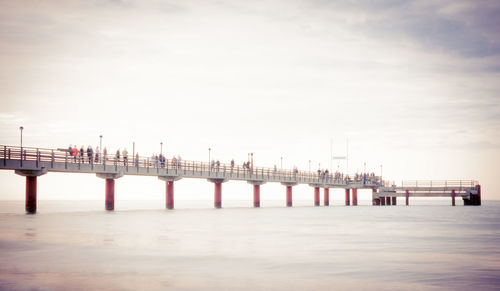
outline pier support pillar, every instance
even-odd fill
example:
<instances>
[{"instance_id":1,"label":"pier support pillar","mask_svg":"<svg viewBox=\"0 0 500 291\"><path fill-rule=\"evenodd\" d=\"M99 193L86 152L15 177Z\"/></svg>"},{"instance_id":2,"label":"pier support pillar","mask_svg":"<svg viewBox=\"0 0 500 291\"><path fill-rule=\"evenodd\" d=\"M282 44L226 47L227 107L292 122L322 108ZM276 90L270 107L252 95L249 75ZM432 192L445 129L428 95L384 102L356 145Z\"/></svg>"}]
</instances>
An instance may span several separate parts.
<instances>
[{"instance_id":1,"label":"pier support pillar","mask_svg":"<svg viewBox=\"0 0 500 291\"><path fill-rule=\"evenodd\" d=\"M348 206L350 205L350 190L351 189L347 188L345 190L345 205Z\"/></svg>"},{"instance_id":2,"label":"pier support pillar","mask_svg":"<svg viewBox=\"0 0 500 291\"><path fill-rule=\"evenodd\" d=\"M385 206L386 204L386 197L379 197L380 201L380 205Z\"/></svg>"},{"instance_id":3,"label":"pier support pillar","mask_svg":"<svg viewBox=\"0 0 500 291\"><path fill-rule=\"evenodd\" d=\"M409 206L409 190L406 190L405 193L405 198L406 206Z\"/></svg>"},{"instance_id":4,"label":"pier support pillar","mask_svg":"<svg viewBox=\"0 0 500 291\"><path fill-rule=\"evenodd\" d=\"M456 194L454 188L451 193L452 202L452 206L455 206L455 200Z\"/></svg>"},{"instance_id":5,"label":"pier support pillar","mask_svg":"<svg viewBox=\"0 0 500 291\"><path fill-rule=\"evenodd\" d=\"M292 193L292 187L298 184L294 182L282 182L281 184L285 186L286 186L286 205L287 207L291 207L293 206Z\"/></svg>"},{"instance_id":6,"label":"pier support pillar","mask_svg":"<svg viewBox=\"0 0 500 291\"><path fill-rule=\"evenodd\" d=\"M266 182L259 180L250 180L246 183L253 185L253 206L256 207L260 207L260 185L264 184Z\"/></svg>"},{"instance_id":7,"label":"pier support pillar","mask_svg":"<svg viewBox=\"0 0 500 291\"><path fill-rule=\"evenodd\" d=\"M100 178L105 179L105 209L109 211L110 211L114 210L115 182L114 180L119 178L123 176L123 174L119 173L97 173L96 176Z\"/></svg>"},{"instance_id":8,"label":"pier support pillar","mask_svg":"<svg viewBox=\"0 0 500 291\"><path fill-rule=\"evenodd\" d=\"M165 201L166 209L170 209L168 210L174 209L174 181L178 181L182 178L178 176L158 176L158 179L166 182L166 188Z\"/></svg>"},{"instance_id":9,"label":"pier support pillar","mask_svg":"<svg viewBox=\"0 0 500 291\"><path fill-rule=\"evenodd\" d=\"M318 187L314 187L314 206L320 206L320 188Z\"/></svg>"},{"instance_id":10,"label":"pier support pillar","mask_svg":"<svg viewBox=\"0 0 500 291\"><path fill-rule=\"evenodd\" d=\"M353 206L357 206L358 205L357 194L357 188L353 188L352 191L352 204Z\"/></svg>"},{"instance_id":11,"label":"pier support pillar","mask_svg":"<svg viewBox=\"0 0 500 291\"><path fill-rule=\"evenodd\" d=\"M292 186L286 186L286 205L287 207L291 207L293 206L292 193Z\"/></svg>"},{"instance_id":12,"label":"pier support pillar","mask_svg":"<svg viewBox=\"0 0 500 291\"><path fill-rule=\"evenodd\" d=\"M372 205L379 205L380 203L379 199L376 199L375 197L375 193L376 191L373 187L372 192Z\"/></svg>"},{"instance_id":13,"label":"pier support pillar","mask_svg":"<svg viewBox=\"0 0 500 291\"><path fill-rule=\"evenodd\" d=\"M395 205L393 206L397 205L397 198L398 197L394 196L392 198L392 205Z\"/></svg>"},{"instance_id":14,"label":"pier support pillar","mask_svg":"<svg viewBox=\"0 0 500 291\"><path fill-rule=\"evenodd\" d=\"M387 197L386 198L386 205L389 206L391 205L391 197L389 196Z\"/></svg>"},{"instance_id":15,"label":"pier support pillar","mask_svg":"<svg viewBox=\"0 0 500 291\"><path fill-rule=\"evenodd\" d=\"M114 209L114 197L115 183L114 179L106 179L105 186L105 209L109 211L115 210Z\"/></svg>"},{"instance_id":16,"label":"pier support pillar","mask_svg":"<svg viewBox=\"0 0 500 291\"><path fill-rule=\"evenodd\" d=\"M324 206L329 206L329 188L324 188Z\"/></svg>"},{"instance_id":17,"label":"pier support pillar","mask_svg":"<svg viewBox=\"0 0 500 291\"><path fill-rule=\"evenodd\" d=\"M217 182L213 184L215 185L214 192L214 207L217 208L221 208L222 204L222 183L219 182L218 184Z\"/></svg>"},{"instance_id":18,"label":"pier support pillar","mask_svg":"<svg viewBox=\"0 0 500 291\"><path fill-rule=\"evenodd\" d=\"M256 207L260 207L260 185L253 185L253 206Z\"/></svg>"},{"instance_id":19,"label":"pier support pillar","mask_svg":"<svg viewBox=\"0 0 500 291\"><path fill-rule=\"evenodd\" d=\"M166 208L169 209L174 209L174 181L167 181L166 184Z\"/></svg>"},{"instance_id":20,"label":"pier support pillar","mask_svg":"<svg viewBox=\"0 0 500 291\"><path fill-rule=\"evenodd\" d=\"M222 179L209 179L207 180L213 183L214 183L214 207L217 208L221 208L222 206L222 183L226 182L228 180Z\"/></svg>"},{"instance_id":21,"label":"pier support pillar","mask_svg":"<svg viewBox=\"0 0 500 291\"><path fill-rule=\"evenodd\" d=\"M47 173L47 170L44 168L40 170L15 170L16 174L26 177L25 184L25 210L27 214L35 214L37 210L37 177Z\"/></svg>"},{"instance_id":22,"label":"pier support pillar","mask_svg":"<svg viewBox=\"0 0 500 291\"><path fill-rule=\"evenodd\" d=\"M26 186L25 209L27 213L32 214L36 213L37 207L37 177L35 176L26 176Z\"/></svg>"}]
</instances>

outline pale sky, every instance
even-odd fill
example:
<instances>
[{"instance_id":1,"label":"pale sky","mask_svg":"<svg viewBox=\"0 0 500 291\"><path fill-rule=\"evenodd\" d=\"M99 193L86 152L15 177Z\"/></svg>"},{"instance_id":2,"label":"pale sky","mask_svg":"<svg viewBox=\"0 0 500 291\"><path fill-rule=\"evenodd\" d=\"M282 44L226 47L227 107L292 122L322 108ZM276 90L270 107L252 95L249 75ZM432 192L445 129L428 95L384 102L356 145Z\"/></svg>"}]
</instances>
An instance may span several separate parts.
<instances>
[{"instance_id":1,"label":"pale sky","mask_svg":"<svg viewBox=\"0 0 500 291\"><path fill-rule=\"evenodd\" d=\"M310 159L314 170L330 166L330 140L333 139L334 155L346 155L346 138L349 142L349 172L362 171L365 161L368 170L379 174L382 163L384 178L397 181L414 180L475 179L483 185L483 199L500 199L500 194L496 189L500 167L500 6L496 1L133 1L0 1L0 144L19 145L19 126L24 126L24 145L55 148L73 144L98 146L100 133L108 150L126 147L131 153L133 140L141 156L159 152L161 140L168 157L180 154L184 160L208 160L208 147L212 148L212 157L227 162L234 158L239 165L253 152L256 166L279 166L282 155L285 168L296 167L307 171ZM39 178L38 199L104 199L104 181L92 175L50 173ZM127 177L116 180L116 199L164 199L165 184L153 177ZM184 179L176 183L176 199L213 199L213 185L204 180ZM0 199L24 199L24 179L10 171L0 171ZM230 182L223 185L223 199L251 199L251 186L241 182ZM262 186L262 199L285 199L285 188L278 184ZM297 186L294 199L313 199L313 190L307 186ZM345 171L345 162L338 167Z\"/></svg>"}]
</instances>

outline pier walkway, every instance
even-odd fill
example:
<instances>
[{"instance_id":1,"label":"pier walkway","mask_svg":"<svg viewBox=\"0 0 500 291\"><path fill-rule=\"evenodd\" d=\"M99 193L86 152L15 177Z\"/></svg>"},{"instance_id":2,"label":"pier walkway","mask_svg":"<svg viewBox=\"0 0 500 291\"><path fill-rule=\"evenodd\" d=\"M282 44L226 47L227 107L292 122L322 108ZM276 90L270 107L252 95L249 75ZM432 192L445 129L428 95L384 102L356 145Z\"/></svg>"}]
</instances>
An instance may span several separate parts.
<instances>
[{"instance_id":1,"label":"pier walkway","mask_svg":"<svg viewBox=\"0 0 500 291\"><path fill-rule=\"evenodd\" d=\"M301 184L307 184L314 188L314 206L320 206L320 188L324 189L323 201L325 206L329 206L329 188L340 188L345 189L345 205L357 205L357 189L372 189L373 205L395 205L397 197L406 197L406 205L409 205L409 197L452 197L452 205L455 205L455 197L463 197L465 205L481 205L479 182L473 181L407 182L402 182L402 186L397 186L393 183L382 180L380 176L370 175L359 175L353 178L335 173L314 172L260 167L244 167L240 165L181 160L164 159L164 161L147 157L139 157L129 156L127 160L122 157L117 159L114 155L108 155L105 160L99 156L90 158L86 156L72 156L68 149L49 149L0 145L0 169L13 170L19 175L26 176L26 212L31 213L36 213L37 177L50 172L85 173L91 173L105 180L105 206L107 210L114 210L114 186L115 180L127 175L155 176L159 179L166 182L166 209L174 209L174 182L183 178L192 178L205 179L214 184L214 207L218 208L222 207L222 183L232 180L245 181L253 186L253 207L260 207L260 185L267 183L280 183L286 187L286 206L293 206L292 187Z\"/></svg>"}]
</instances>

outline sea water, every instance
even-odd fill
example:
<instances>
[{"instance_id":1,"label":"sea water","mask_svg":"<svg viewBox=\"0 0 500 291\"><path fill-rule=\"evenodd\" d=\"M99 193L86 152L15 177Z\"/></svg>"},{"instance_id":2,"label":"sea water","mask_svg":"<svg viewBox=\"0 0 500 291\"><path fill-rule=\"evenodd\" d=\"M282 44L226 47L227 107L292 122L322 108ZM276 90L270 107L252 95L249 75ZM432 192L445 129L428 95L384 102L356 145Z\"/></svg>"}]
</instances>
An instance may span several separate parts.
<instances>
[{"instance_id":1,"label":"sea water","mask_svg":"<svg viewBox=\"0 0 500 291\"><path fill-rule=\"evenodd\" d=\"M213 209L210 201L176 201L176 210L164 210L164 201L117 201L115 212L104 212L103 201L47 201L39 200L37 215L23 214L24 201L0 201L0 290L489 290L500 289L500 201L484 201L481 207L450 206L450 201L409 206L346 206L312 207L310 201L294 201L296 207L286 208L283 201L265 202L261 208L250 208L251 201L223 201L223 209Z\"/></svg>"}]
</instances>

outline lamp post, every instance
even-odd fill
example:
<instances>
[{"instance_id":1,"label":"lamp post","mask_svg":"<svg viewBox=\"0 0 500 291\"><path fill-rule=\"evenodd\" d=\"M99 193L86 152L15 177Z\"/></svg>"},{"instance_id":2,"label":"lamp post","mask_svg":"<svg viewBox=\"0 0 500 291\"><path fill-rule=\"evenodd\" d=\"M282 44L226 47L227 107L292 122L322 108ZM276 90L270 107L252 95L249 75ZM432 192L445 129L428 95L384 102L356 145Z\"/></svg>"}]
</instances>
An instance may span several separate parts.
<instances>
[{"instance_id":1,"label":"lamp post","mask_svg":"<svg viewBox=\"0 0 500 291\"><path fill-rule=\"evenodd\" d=\"M383 165L380 165L380 172L381 170L380 174L381 172L380 177L382 183L382 175Z\"/></svg>"},{"instance_id":2,"label":"lamp post","mask_svg":"<svg viewBox=\"0 0 500 291\"><path fill-rule=\"evenodd\" d=\"M208 162L210 166L211 158L211 148L208 148L209 155L208 156Z\"/></svg>"},{"instance_id":3,"label":"lamp post","mask_svg":"<svg viewBox=\"0 0 500 291\"><path fill-rule=\"evenodd\" d=\"M283 157L280 157L281 161L281 171L283 168Z\"/></svg>"},{"instance_id":4,"label":"lamp post","mask_svg":"<svg viewBox=\"0 0 500 291\"><path fill-rule=\"evenodd\" d=\"M102 137L104 136L100 135L99 134L100 141L99 152L99 156L101 156L102 148Z\"/></svg>"},{"instance_id":5,"label":"lamp post","mask_svg":"<svg viewBox=\"0 0 500 291\"><path fill-rule=\"evenodd\" d=\"M364 173L366 173L366 162L364 162Z\"/></svg>"},{"instance_id":6,"label":"lamp post","mask_svg":"<svg viewBox=\"0 0 500 291\"><path fill-rule=\"evenodd\" d=\"M253 171L253 153L251 153L251 168Z\"/></svg>"},{"instance_id":7,"label":"lamp post","mask_svg":"<svg viewBox=\"0 0 500 291\"><path fill-rule=\"evenodd\" d=\"M20 126L20 138L21 154L21 161L22 159L23 151L22 136L23 131L24 127L22 126Z\"/></svg>"},{"instance_id":8,"label":"lamp post","mask_svg":"<svg viewBox=\"0 0 500 291\"><path fill-rule=\"evenodd\" d=\"M160 142L160 147L161 145L160 151L160 155L162 155L162 152L163 142Z\"/></svg>"},{"instance_id":9,"label":"lamp post","mask_svg":"<svg viewBox=\"0 0 500 291\"><path fill-rule=\"evenodd\" d=\"M311 172L311 160L309 160L309 172Z\"/></svg>"}]
</instances>

